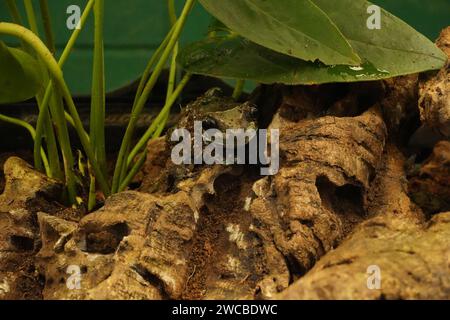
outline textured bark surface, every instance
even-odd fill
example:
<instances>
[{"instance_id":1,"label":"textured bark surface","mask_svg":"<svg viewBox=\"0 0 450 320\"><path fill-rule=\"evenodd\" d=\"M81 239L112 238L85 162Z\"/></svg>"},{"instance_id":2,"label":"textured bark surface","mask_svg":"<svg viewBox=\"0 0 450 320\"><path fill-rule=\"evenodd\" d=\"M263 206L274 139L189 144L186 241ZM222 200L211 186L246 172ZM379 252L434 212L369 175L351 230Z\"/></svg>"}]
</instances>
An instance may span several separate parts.
<instances>
[{"instance_id":1,"label":"textured bark surface","mask_svg":"<svg viewBox=\"0 0 450 320\"><path fill-rule=\"evenodd\" d=\"M450 299L450 212L435 215L430 221L425 221L423 214L408 198L402 177L404 173L402 155L393 147L389 147L385 156L385 165L368 193L369 205L368 210L370 218L357 227L341 245L321 259L307 275L294 284L287 290L277 297L283 299ZM376 266L380 272L380 287L373 287L370 266Z\"/></svg>"},{"instance_id":2,"label":"textured bark surface","mask_svg":"<svg viewBox=\"0 0 450 320\"><path fill-rule=\"evenodd\" d=\"M450 210L450 142L446 141L440 141L435 147L431 156L421 164L413 171L409 175L408 193L411 197L426 213L433 214Z\"/></svg>"},{"instance_id":3,"label":"textured bark surface","mask_svg":"<svg viewBox=\"0 0 450 320\"><path fill-rule=\"evenodd\" d=\"M428 126L440 134L442 138L450 139L450 62L448 61L445 67L435 75L427 76L420 84L420 94L419 107L421 115L421 120ZM436 44L450 57L450 27L443 30Z\"/></svg>"},{"instance_id":4,"label":"textured bark surface","mask_svg":"<svg viewBox=\"0 0 450 320\"><path fill-rule=\"evenodd\" d=\"M0 299L36 299L41 298L42 282L35 269L34 256L39 246L39 230L36 223L36 214L38 210L55 211L55 206L45 200L46 197L53 197L61 191L61 184L37 172L21 159L13 157L7 160L4 165L5 185L3 193L0 197Z\"/></svg>"},{"instance_id":5,"label":"textured bark surface","mask_svg":"<svg viewBox=\"0 0 450 320\"><path fill-rule=\"evenodd\" d=\"M280 169L274 176L261 176L259 165L174 165L170 158L170 146L166 137L153 140L148 144L148 157L143 169L132 183L132 189L110 197L100 209L88 214L61 205L62 184L35 171L24 161L12 156L5 163L0 199L0 299L385 299L450 299L450 143L443 141L448 133L448 65L438 73L406 76L384 81L314 86L261 86L250 99L259 107L257 116L260 128L279 129ZM448 29L443 32L438 44L449 53ZM419 129L421 121L439 136L431 139Z\"/></svg>"},{"instance_id":6,"label":"textured bark surface","mask_svg":"<svg viewBox=\"0 0 450 320\"><path fill-rule=\"evenodd\" d=\"M254 219L251 229L262 239L268 256L278 255L280 259L287 261L286 269L291 272L280 275L279 266L271 270L259 286L263 297L270 297L288 284L286 280L302 275L314 265L322 255L336 247L340 242L365 216L362 196L373 178L381 160L386 134L386 130L380 114L375 107L360 116L352 118L323 117L312 120L301 120L297 122L282 117L283 109L276 116L271 126L281 128L280 152L282 160L282 166L277 176L265 178L256 182L253 187L256 197L251 206L251 212Z\"/></svg>"}]
</instances>

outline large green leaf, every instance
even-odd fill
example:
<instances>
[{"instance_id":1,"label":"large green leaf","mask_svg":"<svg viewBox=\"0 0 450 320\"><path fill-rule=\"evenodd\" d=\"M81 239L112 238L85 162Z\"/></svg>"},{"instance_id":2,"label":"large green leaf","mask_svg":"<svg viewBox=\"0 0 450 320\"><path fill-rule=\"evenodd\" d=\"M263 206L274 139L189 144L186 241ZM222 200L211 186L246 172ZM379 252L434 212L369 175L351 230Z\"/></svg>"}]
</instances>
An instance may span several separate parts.
<instances>
[{"instance_id":1,"label":"large green leaf","mask_svg":"<svg viewBox=\"0 0 450 320\"><path fill-rule=\"evenodd\" d=\"M309 61L319 60L326 64L349 64L354 65L362 62L330 18L310 0L228 0L224 1L212 0L199 0L205 8L228 27L244 37L258 44L284 54Z\"/></svg>"},{"instance_id":2,"label":"large green leaf","mask_svg":"<svg viewBox=\"0 0 450 320\"><path fill-rule=\"evenodd\" d=\"M185 68L194 73L209 75L228 78L249 79L263 83L312 84L331 82L343 82L375 80L440 68L444 65L447 58L445 54L430 41L405 23L382 9L382 25L380 30L371 30L366 27L366 22L368 17L367 10L371 3L361 0L341 0L337 1L319 0L314 0L317 5L333 19L363 60L363 64L358 67L339 65L328 66L317 62L313 63L287 56L268 49L251 42L241 37L217 37L192 44L183 50L180 56L180 61Z\"/></svg>"},{"instance_id":3,"label":"large green leaf","mask_svg":"<svg viewBox=\"0 0 450 320\"><path fill-rule=\"evenodd\" d=\"M0 41L0 104L19 102L26 100L36 95L40 88L42 83L42 79L39 70L40 70L36 60L28 54L19 49L7 47L4 43Z\"/></svg>"},{"instance_id":4,"label":"large green leaf","mask_svg":"<svg viewBox=\"0 0 450 320\"><path fill-rule=\"evenodd\" d=\"M439 68L444 64L443 60L436 60L434 66L420 61L414 62L406 60L401 64L390 63L389 60L371 62L366 60L360 67L342 65L328 66L318 62L309 62L281 54L253 43L243 38L237 37L215 37L191 44L180 53L179 62L185 69L193 73L226 78L245 79L263 83L306 84L317 84L333 82L350 82L378 80L406 74L420 72L426 70Z\"/></svg>"},{"instance_id":5,"label":"large green leaf","mask_svg":"<svg viewBox=\"0 0 450 320\"><path fill-rule=\"evenodd\" d=\"M381 11L381 28L372 30L366 27L368 16L367 8L373 4L364 0L341 0L337 1L321 0L313 0L315 4L321 8L335 23L349 41L352 46L363 59L372 63L379 69L385 70L394 75L404 74L418 72L442 67L448 57L440 50L426 37L398 18L383 9Z\"/></svg>"}]
</instances>

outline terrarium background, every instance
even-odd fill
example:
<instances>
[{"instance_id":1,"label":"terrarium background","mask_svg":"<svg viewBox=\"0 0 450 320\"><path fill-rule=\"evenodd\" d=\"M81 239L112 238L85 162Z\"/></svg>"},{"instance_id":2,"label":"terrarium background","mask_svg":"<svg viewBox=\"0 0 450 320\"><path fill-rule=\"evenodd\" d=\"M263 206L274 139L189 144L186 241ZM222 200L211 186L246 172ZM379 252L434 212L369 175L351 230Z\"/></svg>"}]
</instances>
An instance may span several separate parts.
<instances>
[{"instance_id":1,"label":"terrarium background","mask_svg":"<svg viewBox=\"0 0 450 320\"><path fill-rule=\"evenodd\" d=\"M106 85L108 91L123 87L139 77L152 53L162 40L169 27L167 16L166 0L111 0L106 2L105 36L106 60ZM372 0L377 4L403 19L432 40L436 39L441 29L449 24L450 0ZM79 95L89 94L91 89L93 22L91 18L85 29L78 40L76 49L72 54L64 69L66 79L72 92ZM66 27L66 10L69 5L76 4L82 8L86 5L86 0L50 0L54 29L58 50L62 50L71 32ZM203 38L211 17L198 3L189 19L181 41L185 43ZM10 20L4 2L0 0L0 21ZM177 1L180 10L184 1ZM38 1L34 5L38 9ZM22 1L17 1L20 6Z\"/></svg>"}]
</instances>

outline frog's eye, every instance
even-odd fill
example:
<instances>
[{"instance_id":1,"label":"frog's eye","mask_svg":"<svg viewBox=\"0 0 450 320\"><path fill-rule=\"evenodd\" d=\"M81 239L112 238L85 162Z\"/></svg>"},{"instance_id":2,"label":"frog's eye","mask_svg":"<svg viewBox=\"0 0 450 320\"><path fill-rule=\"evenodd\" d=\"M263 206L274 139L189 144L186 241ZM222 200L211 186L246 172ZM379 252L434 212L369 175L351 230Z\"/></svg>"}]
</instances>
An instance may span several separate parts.
<instances>
[{"instance_id":1,"label":"frog's eye","mask_svg":"<svg viewBox=\"0 0 450 320\"><path fill-rule=\"evenodd\" d=\"M258 109L254 107L251 107L249 111L249 116L254 119L257 119L258 117Z\"/></svg>"},{"instance_id":2,"label":"frog's eye","mask_svg":"<svg viewBox=\"0 0 450 320\"><path fill-rule=\"evenodd\" d=\"M206 119L202 121L202 125L204 130L213 129L217 129L218 127L216 120L212 118L206 118Z\"/></svg>"}]
</instances>

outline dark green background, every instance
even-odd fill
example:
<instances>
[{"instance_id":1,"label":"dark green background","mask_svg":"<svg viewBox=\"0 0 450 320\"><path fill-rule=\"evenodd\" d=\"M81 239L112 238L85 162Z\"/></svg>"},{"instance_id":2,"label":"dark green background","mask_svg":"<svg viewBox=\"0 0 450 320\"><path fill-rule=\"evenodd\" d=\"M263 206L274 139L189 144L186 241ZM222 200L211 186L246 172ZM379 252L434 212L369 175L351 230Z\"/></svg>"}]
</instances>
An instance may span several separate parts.
<instances>
[{"instance_id":1,"label":"dark green background","mask_svg":"<svg viewBox=\"0 0 450 320\"><path fill-rule=\"evenodd\" d=\"M168 29L166 0L105 0L106 20L105 44L106 50L106 84L108 90L118 89L139 77L153 51L161 41ZM450 25L450 0L372 0L377 4L403 19L431 39L435 39L443 27ZM90 92L91 80L92 41L93 35L91 16L88 26L82 32L76 47L64 69L65 76L71 90L76 94L86 94ZM87 0L49 0L53 21L53 25L59 49L63 48L70 34L66 26L66 8L72 4L78 4L83 10ZM184 43L203 37L206 31L210 18L198 3L188 20L188 25L182 39ZM0 0L0 20L5 21L10 20L3 0ZM185 0L176 0L180 8ZM34 0L35 8L39 8L38 1ZM19 6L23 1L17 0Z\"/></svg>"}]
</instances>

